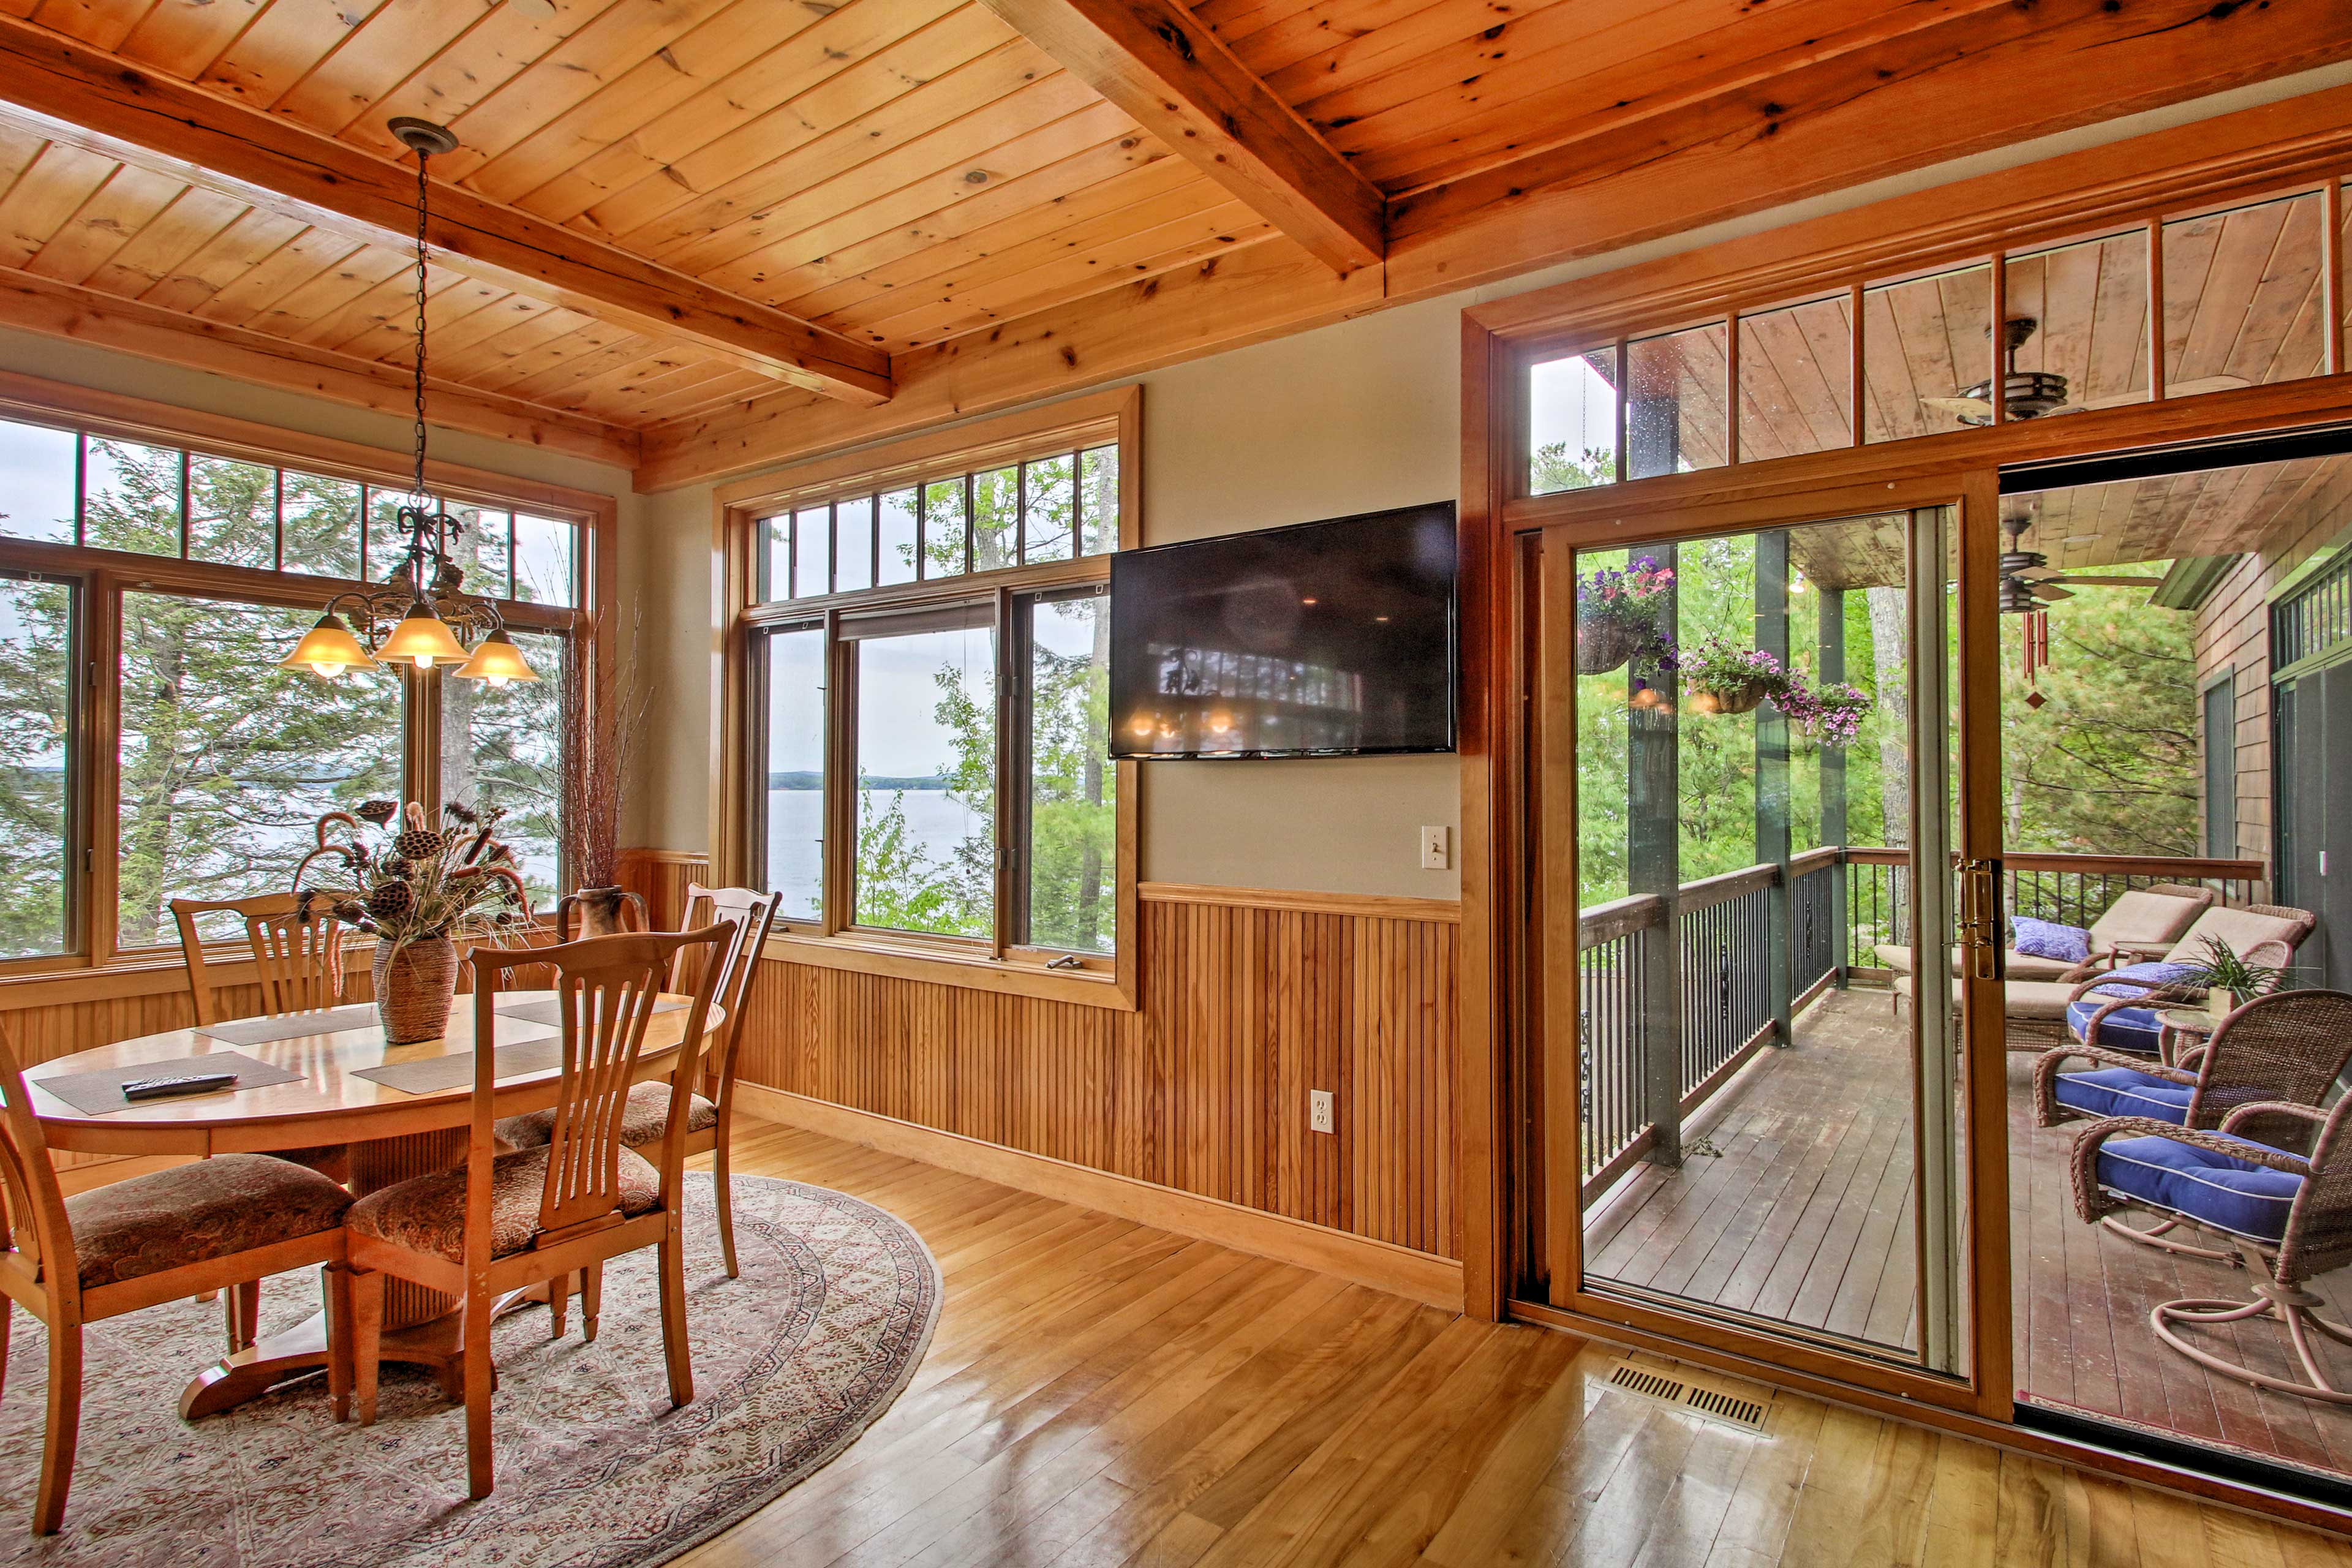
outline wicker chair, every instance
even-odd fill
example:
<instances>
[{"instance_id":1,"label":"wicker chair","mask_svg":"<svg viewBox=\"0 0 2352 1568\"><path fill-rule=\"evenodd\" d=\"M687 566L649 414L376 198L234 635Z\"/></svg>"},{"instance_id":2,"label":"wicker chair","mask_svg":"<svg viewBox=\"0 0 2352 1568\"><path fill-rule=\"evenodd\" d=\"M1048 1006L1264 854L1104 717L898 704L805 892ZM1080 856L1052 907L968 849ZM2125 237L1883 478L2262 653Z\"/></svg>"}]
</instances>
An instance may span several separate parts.
<instances>
[{"instance_id":1,"label":"wicker chair","mask_svg":"<svg viewBox=\"0 0 2352 1568\"><path fill-rule=\"evenodd\" d=\"M2036 1060L2032 1079L2036 1125L2048 1129L2070 1121L2131 1116L2212 1131L2240 1108L2255 1103L2284 1103L2318 1107L2352 1062L2352 994L2316 990L2276 994L2257 999L2224 1017L2210 1039L2189 1049L2177 1063L2152 1062L2141 1055L2084 1043L2056 1047ZM2235 1254L2164 1238L2180 1224L2168 1219L2143 1232L2112 1215L2102 1222L2109 1230L2134 1240L2195 1256L2231 1260ZM2273 1145L2299 1150L2309 1127L2293 1119L2272 1117L2243 1132ZM2090 1071L2063 1071L2071 1060L2095 1063Z\"/></svg>"},{"instance_id":2,"label":"wicker chair","mask_svg":"<svg viewBox=\"0 0 2352 1568\"><path fill-rule=\"evenodd\" d=\"M2314 1352L2315 1336L2352 1345L2352 1326L2321 1316L2323 1300L2305 1288L2311 1279L2352 1261L2352 1096L2326 1111L2303 1104L2255 1101L2231 1110L2219 1130L2192 1129L2143 1117L2113 1118L2092 1123L2079 1135L2071 1163L2077 1213L2094 1224L2128 1208L2220 1232L2253 1279L2252 1300L2187 1298L2159 1303L2148 1314L2152 1329L2165 1344L2211 1371L2252 1385L2341 1405L2352 1404L2352 1394L2331 1382ZM2305 1377L2299 1382L2233 1363L2184 1337L2184 1331L2248 1322L2271 1318L2283 1327ZM2285 1123L2317 1131L2308 1156L2244 1137L2246 1128Z\"/></svg>"}]
</instances>

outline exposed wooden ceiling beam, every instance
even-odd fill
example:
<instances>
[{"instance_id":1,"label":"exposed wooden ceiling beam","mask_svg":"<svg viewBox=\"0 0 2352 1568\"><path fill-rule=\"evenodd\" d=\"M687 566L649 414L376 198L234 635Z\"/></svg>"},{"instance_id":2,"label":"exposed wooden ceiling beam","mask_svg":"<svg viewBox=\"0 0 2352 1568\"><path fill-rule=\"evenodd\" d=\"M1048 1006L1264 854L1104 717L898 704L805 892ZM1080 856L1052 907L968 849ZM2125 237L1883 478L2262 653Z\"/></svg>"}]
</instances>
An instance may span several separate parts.
<instances>
[{"instance_id":1,"label":"exposed wooden ceiling beam","mask_svg":"<svg viewBox=\"0 0 2352 1568\"><path fill-rule=\"evenodd\" d=\"M210 321L15 269L0 268L0 324L51 337L98 345L142 357L406 418L411 411L410 376L395 365L291 342L230 324ZM430 384L433 423L633 469L641 450L636 432L514 398L438 381Z\"/></svg>"},{"instance_id":2,"label":"exposed wooden ceiling beam","mask_svg":"<svg viewBox=\"0 0 2352 1568\"><path fill-rule=\"evenodd\" d=\"M289 118L256 110L11 17L0 16L0 98L36 116L35 129L338 231L403 247L414 242L415 170L310 129ZM543 219L436 180L429 239L465 272L625 327L684 341L768 375L865 407L887 401L894 391L886 351L729 292Z\"/></svg>"},{"instance_id":3,"label":"exposed wooden ceiling beam","mask_svg":"<svg viewBox=\"0 0 2352 1568\"><path fill-rule=\"evenodd\" d=\"M901 395L883 410L861 411L785 392L646 430L636 488L647 491L756 469L946 421L1071 393L1126 376L1439 294L1457 286L1452 267L1414 268L1411 288L1399 288L1397 267L1338 279L1285 241L1272 238L1214 259L998 325L990 331L897 357ZM1886 200L1825 217L1476 308L1481 321L1502 331L1523 302L1531 317L1560 312L1569 295L1608 302L1632 292L1658 298L1650 320L1670 320L1719 309L1723 295L1759 300L1817 281L1808 268L1824 256L1859 267L1896 267L1945 243L1980 244L1985 226L2043 229L2073 214L2111 215L2164 199L2183 170L2234 188L2304 180L2352 154L2352 89L2341 87ZM1622 242L1556 231L1535 234L1512 226L1510 250L1450 259L1517 272ZM1885 103L1876 136L1850 137L1836 145L1856 161L1882 159L1878 138L1909 134L1915 168L1937 158L1933 133L1903 94ZM1745 157L1714 164L1717 200L1766 177L1775 148L1750 138ZM1602 232L1654 221L1631 180L1592 218ZM2042 91L2072 66L2050 57L2016 90ZM1994 91L2000 82L1966 75L1943 89L1963 94ZM2234 68L2224 61L2193 67L2177 98L2204 90L2197 70Z\"/></svg>"},{"instance_id":4,"label":"exposed wooden ceiling beam","mask_svg":"<svg viewBox=\"0 0 2352 1568\"><path fill-rule=\"evenodd\" d=\"M1379 263L1385 254L1385 198L1252 72L1179 0L982 0L983 4L1099 93L1321 260L1342 273Z\"/></svg>"}]
</instances>

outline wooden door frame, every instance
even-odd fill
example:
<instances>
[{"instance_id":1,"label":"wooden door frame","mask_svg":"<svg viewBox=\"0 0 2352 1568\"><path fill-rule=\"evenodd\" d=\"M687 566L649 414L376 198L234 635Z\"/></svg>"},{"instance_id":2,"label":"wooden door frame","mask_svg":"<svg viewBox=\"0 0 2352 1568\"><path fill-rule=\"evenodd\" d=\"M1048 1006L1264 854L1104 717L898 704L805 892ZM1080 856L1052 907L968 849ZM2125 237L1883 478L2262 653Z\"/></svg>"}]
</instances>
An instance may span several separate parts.
<instances>
[{"instance_id":1,"label":"wooden door frame","mask_svg":"<svg viewBox=\"0 0 2352 1568\"><path fill-rule=\"evenodd\" d=\"M2012 1406L2004 1046L1997 980L1955 988L1963 1014L1968 1095L1958 1108L1968 1152L1958 1172L1969 1218L1963 1255L1969 1331L1965 1375L1950 1376L1905 1367L1822 1339L1818 1344L1582 1288L1580 1177L1575 1163L1578 1052L1562 1047L1547 1048L1540 1137L1548 1151L1543 1204L1552 1307L1584 1318L1699 1342L1927 1405L2005 1421ZM1958 545L1962 608L1997 612L1999 479L1990 469L1954 479L1933 478L1844 487L1821 495L1781 494L1682 508L1633 523L1605 515L1538 529L1542 593L1526 594L1524 553L1513 555L1521 585L1513 601L1535 606L1537 661L1519 660L1510 700L1537 735L1542 778L1563 787L1538 788L1532 769L1517 776L1505 793L1517 816L1532 816L1534 902L1545 960L1525 971L1543 974L1541 1039L1573 1030L1577 1006L1576 921L1552 912L1576 904L1573 715L1562 723L1540 676L1574 668L1574 554L1577 551L1650 545L1864 515L1948 510ZM1961 773L1954 783L1964 808L1954 846L1963 857L1998 849L1999 813L1975 809L1979 798L1999 804L1999 789L1969 788L1969 781L1999 773L1997 624L1992 637L1962 635L1954 678L1962 700ZM1973 1151L1999 1146L2000 1159L1976 1159Z\"/></svg>"},{"instance_id":2,"label":"wooden door frame","mask_svg":"<svg viewBox=\"0 0 2352 1568\"><path fill-rule=\"evenodd\" d=\"M1536 632L1522 606L1526 552L1549 526L1584 525L1588 540L1652 538L1688 515L1707 514L1718 528L1794 503L1816 517L1881 510L1909 483L1938 480L1947 495L1990 497L2000 468L2168 445L2194 445L2352 421L2352 374L2343 373L2035 423L2016 423L1536 497L1523 493L1526 370L1542 330L1520 317L1490 328L1491 306L1465 309L1461 324L1463 476L1460 506L1463 700L1458 1120L1461 1234L1465 1309L1482 1319L1531 1321L1666 1352L1828 1398L2104 1472L2336 1532L2352 1534L2352 1513L2015 1426L2012 1414L2008 1256L1980 1260L1971 1270L1973 1365L1985 1394L1973 1408L1933 1405L1879 1385L1867 1363L1757 1348L1678 1319L1652 1325L1516 1300L1513 1286L1511 1137L1511 1044L1522 1007L1514 990L1528 969L1520 914L1529 904L1527 771L1517 705ZM1971 1143L1966 1171L1973 1211L1997 1216L1975 1233L2006 1236L2007 1126L1992 1141ZM1997 616L1979 603L1960 613L1962 647L1999 634ZM1972 1094L2000 1103L2006 1074L1972 1073ZM1997 666L1964 650L1961 668L1997 682ZM1997 798L1966 791L1962 810L1997 811ZM1968 982L1970 1016L1983 1016L1979 982ZM2002 1333L1986 1334L1987 1309L1997 1309Z\"/></svg>"}]
</instances>

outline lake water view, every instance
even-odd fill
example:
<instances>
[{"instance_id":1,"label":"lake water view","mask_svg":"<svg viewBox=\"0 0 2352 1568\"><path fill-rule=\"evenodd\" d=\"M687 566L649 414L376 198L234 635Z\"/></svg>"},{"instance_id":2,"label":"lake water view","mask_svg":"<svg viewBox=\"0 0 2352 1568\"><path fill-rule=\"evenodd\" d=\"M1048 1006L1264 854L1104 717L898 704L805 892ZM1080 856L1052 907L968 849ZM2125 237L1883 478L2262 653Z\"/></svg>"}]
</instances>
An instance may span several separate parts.
<instances>
[{"instance_id":1,"label":"lake water view","mask_svg":"<svg viewBox=\"0 0 2352 1568\"><path fill-rule=\"evenodd\" d=\"M823 792L815 788L771 788L768 798L767 831L768 888L784 894L782 915L806 917L816 911L822 871ZM886 809L893 795L903 798L908 837L933 865L943 868L952 864L956 847L969 837L986 832L989 825L966 805L941 789L873 790L877 810Z\"/></svg>"}]
</instances>

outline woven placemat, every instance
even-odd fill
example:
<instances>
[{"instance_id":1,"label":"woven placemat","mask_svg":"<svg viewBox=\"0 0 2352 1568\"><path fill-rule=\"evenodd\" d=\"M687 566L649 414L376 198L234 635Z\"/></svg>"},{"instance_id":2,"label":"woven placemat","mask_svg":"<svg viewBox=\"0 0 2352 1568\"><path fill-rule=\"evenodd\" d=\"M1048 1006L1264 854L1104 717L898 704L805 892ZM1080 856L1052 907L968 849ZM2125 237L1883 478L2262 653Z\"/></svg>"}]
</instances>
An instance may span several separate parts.
<instances>
[{"instance_id":1,"label":"woven placemat","mask_svg":"<svg viewBox=\"0 0 2352 1568\"><path fill-rule=\"evenodd\" d=\"M205 1055L148 1062L30 1080L44 1090L88 1115L104 1115L131 1109L213 1097L302 1079L304 1075L234 1051L221 1051ZM227 1071L237 1074L237 1082L226 1088L194 1094L136 1101L125 1100L121 1085L131 1080Z\"/></svg>"},{"instance_id":2,"label":"woven placemat","mask_svg":"<svg viewBox=\"0 0 2352 1568\"><path fill-rule=\"evenodd\" d=\"M411 1094L426 1094L471 1086L476 1073L475 1052L468 1051L353 1070L352 1075ZM562 1034L524 1024L540 1037L520 1039L496 1047L494 1061L495 1077L499 1080L559 1068L562 1058Z\"/></svg>"},{"instance_id":3,"label":"woven placemat","mask_svg":"<svg viewBox=\"0 0 2352 1568\"><path fill-rule=\"evenodd\" d=\"M254 1045L379 1026L380 1018L376 1005L368 1002L314 1012L265 1016L194 1026L194 1032L239 1045Z\"/></svg>"},{"instance_id":4,"label":"woven placemat","mask_svg":"<svg viewBox=\"0 0 2352 1568\"><path fill-rule=\"evenodd\" d=\"M493 1009L500 1016L561 1027L562 1003L562 997L543 997L536 1000L517 1001L509 1005L498 1005ZM675 999L656 999L653 1010L655 1014L683 1010L688 1004Z\"/></svg>"}]
</instances>

